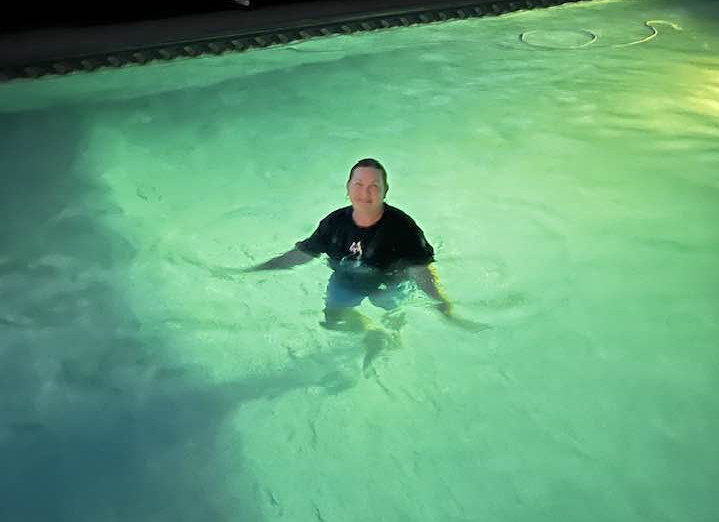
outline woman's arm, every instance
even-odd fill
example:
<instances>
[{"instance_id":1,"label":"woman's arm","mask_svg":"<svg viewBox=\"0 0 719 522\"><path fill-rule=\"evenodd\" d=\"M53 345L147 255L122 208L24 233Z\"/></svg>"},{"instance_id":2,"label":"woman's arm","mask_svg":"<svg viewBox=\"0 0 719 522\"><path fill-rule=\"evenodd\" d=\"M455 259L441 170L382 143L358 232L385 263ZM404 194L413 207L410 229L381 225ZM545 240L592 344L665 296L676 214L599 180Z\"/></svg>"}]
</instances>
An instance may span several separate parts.
<instances>
[{"instance_id":1,"label":"woman's arm","mask_svg":"<svg viewBox=\"0 0 719 522\"><path fill-rule=\"evenodd\" d=\"M313 259L314 257L295 248L285 253L263 263L250 267L242 268L212 265L208 265L200 262L187 256L183 256L184 261L198 267L209 271L213 277L231 280L246 273L265 270L280 269L287 269L307 262Z\"/></svg>"},{"instance_id":2,"label":"woman's arm","mask_svg":"<svg viewBox=\"0 0 719 522\"><path fill-rule=\"evenodd\" d=\"M410 268L410 275L416 282L422 291L426 293L429 297L438 301L435 308L454 324L472 332L478 332L492 327L489 325L458 317L453 314L453 306L446 295L440 283L437 272L433 265L421 266L414 266Z\"/></svg>"},{"instance_id":3,"label":"woman's arm","mask_svg":"<svg viewBox=\"0 0 719 522\"><path fill-rule=\"evenodd\" d=\"M296 248L293 249L269 260L265 262L243 270L246 272L250 272L266 270L287 269L306 263L313 259L315 257Z\"/></svg>"},{"instance_id":4,"label":"woman's arm","mask_svg":"<svg viewBox=\"0 0 719 522\"><path fill-rule=\"evenodd\" d=\"M414 266L410 268L410 274L412 278L417 284L421 290L431 298L437 300L437 309L445 315L450 316L452 312L452 305L445 293L439 281L439 277L434 265L422 265L418 266Z\"/></svg>"}]
</instances>

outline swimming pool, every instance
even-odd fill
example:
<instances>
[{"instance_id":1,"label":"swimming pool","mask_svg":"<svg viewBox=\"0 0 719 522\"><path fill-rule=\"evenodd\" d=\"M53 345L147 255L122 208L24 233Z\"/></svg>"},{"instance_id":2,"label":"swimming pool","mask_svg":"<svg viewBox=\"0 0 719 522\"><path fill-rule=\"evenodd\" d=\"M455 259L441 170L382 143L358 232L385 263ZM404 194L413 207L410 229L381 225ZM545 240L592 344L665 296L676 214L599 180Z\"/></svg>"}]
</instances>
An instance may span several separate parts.
<instances>
[{"instance_id":1,"label":"swimming pool","mask_svg":"<svg viewBox=\"0 0 719 522\"><path fill-rule=\"evenodd\" d=\"M716 520L718 399L719 263L719 75L717 7L710 1L673 6L667 1L611 0L482 18L318 39L250 52L0 85L2 249L0 256L0 462L1 520L592 520ZM308 235L327 212L344 204L347 169L365 155L380 158L390 173L388 202L412 214L436 249L438 273L461 315L493 326L478 334L451 327L419 296L406 305L401 348L383 353L367 376L362 370L363 339L355 334L327 331L318 326L329 269L320 261L286 272L229 277L223 267L243 267L280 253ZM381 315L366 302L361 309L379 323Z\"/></svg>"}]
</instances>

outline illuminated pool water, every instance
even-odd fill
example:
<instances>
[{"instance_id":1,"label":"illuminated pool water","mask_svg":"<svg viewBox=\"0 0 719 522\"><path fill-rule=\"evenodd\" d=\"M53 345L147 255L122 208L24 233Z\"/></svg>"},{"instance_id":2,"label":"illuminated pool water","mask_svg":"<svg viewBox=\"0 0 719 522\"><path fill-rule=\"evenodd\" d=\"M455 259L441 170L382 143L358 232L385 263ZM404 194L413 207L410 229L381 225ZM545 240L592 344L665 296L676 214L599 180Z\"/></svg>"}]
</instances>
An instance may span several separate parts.
<instances>
[{"instance_id":1,"label":"illuminated pool water","mask_svg":"<svg viewBox=\"0 0 719 522\"><path fill-rule=\"evenodd\" d=\"M711 1L672 7L669 2L630 0L579 4L502 16L314 40L287 47L0 86L0 170L3 174L0 276L0 520L89 521L141 520L354 521L585 520L708 521L717 519L719 381L719 15ZM376 156L389 170L389 202L412 214L437 250L437 269L461 316L492 325L480 334L454 328L418 297L406 305L401 348L384 352L369 375L362 371L363 337L319 328L328 268L320 261L290 271L229 277L224 267L244 267L282 252L309 234L326 213L344 204L345 172L358 158ZM379 323L379 311L364 303L361 310Z\"/></svg>"}]
</instances>

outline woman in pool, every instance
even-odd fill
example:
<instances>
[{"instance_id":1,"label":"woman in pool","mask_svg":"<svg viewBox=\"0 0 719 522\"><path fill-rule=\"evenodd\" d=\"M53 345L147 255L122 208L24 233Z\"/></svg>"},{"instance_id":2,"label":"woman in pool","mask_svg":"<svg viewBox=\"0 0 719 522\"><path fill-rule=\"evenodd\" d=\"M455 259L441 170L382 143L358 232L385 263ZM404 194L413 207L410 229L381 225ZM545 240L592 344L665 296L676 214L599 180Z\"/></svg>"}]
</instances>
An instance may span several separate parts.
<instances>
[{"instance_id":1,"label":"woman in pool","mask_svg":"<svg viewBox=\"0 0 719 522\"><path fill-rule=\"evenodd\" d=\"M323 254L327 254L333 273L328 283L324 313L325 319L324 326L333 329L358 330L367 329L368 322L355 308L367 297L373 304L389 311L386 319L396 331L404 321L401 314L393 313L410 291L412 281L431 298L436 301L436 307L444 316L460 325L473 330L483 329L484 325L456 318L452 312L452 305L442 291L433 265L435 251L425 238L424 233L410 216L385 202L388 187L386 170L377 160L368 158L359 161L351 168L346 186L351 205L334 211L322 219L312 235L296 244L292 250L245 271L284 269L305 263Z\"/></svg>"}]
</instances>

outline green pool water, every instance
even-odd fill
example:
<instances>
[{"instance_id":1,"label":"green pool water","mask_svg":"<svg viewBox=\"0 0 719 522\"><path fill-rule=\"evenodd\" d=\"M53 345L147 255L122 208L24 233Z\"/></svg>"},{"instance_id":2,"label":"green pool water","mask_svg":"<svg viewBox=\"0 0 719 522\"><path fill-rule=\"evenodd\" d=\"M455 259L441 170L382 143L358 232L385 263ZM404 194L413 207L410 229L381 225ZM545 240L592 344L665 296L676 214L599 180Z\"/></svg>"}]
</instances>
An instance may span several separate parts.
<instances>
[{"instance_id":1,"label":"green pool water","mask_svg":"<svg viewBox=\"0 0 719 522\"><path fill-rule=\"evenodd\" d=\"M719 396L719 3L613 0L336 37L249 52L0 85L0 409L0 519L7 521L580 521L713 521L719 519ZM361 370L366 343L361 334L328 331L319 326L329 269L321 259L290 271L228 276L227 267L243 268L280 253L310 234L325 214L346 204L344 185L350 165L367 155L383 161L389 173L388 202L411 214L436 250L436 270L459 315L492 326L476 334L447 323L420 294L406 304L400 347L382 352L369 373ZM363 302L361 311L380 325L382 312Z\"/></svg>"}]
</instances>

